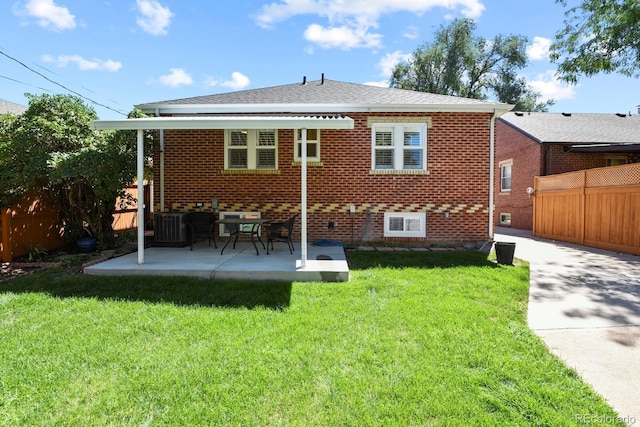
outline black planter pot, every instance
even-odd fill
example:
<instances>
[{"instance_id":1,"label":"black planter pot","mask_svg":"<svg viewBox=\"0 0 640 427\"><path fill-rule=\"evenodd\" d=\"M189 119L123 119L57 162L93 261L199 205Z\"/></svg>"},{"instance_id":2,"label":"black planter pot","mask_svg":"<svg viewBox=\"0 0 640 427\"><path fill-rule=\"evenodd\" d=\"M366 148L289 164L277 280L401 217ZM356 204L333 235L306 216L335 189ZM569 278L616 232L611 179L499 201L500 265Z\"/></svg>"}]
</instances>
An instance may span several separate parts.
<instances>
[{"instance_id":1,"label":"black planter pot","mask_svg":"<svg viewBox=\"0 0 640 427\"><path fill-rule=\"evenodd\" d=\"M95 238L91 237L87 237L77 240L77 245L79 252L84 253L91 253L95 251L96 249L97 244L97 240Z\"/></svg>"},{"instance_id":2,"label":"black planter pot","mask_svg":"<svg viewBox=\"0 0 640 427\"><path fill-rule=\"evenodd\" d=\"M495 250L498 264L513 265L514 254L515 250L515 243L509 242L495 242Z\"/></svg>"}]
</instances>

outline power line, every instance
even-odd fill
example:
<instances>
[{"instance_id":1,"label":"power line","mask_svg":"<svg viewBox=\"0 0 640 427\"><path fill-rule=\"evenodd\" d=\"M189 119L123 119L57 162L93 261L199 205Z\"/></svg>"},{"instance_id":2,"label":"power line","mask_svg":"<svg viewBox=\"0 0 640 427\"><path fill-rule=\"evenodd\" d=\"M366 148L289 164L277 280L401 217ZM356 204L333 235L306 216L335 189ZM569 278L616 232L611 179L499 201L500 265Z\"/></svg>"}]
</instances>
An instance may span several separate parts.
<instances>
[{"instance_id":1,"label":"power line","mask_svg":"<svg viewBox=\"0 0 640 427\"><path fill-rule=\"evenodd\" d=\"M46 92L51 92L48 89L37 86L32 85L27 83L7 76L1 75L0 74L0 78L4 78L4 79L12 81L18 83L28 86L36 88Z\"/></svg>"},{"instance_id":2,"label":"power line","mask_svg":"<svg viewBox=\"0 0 640 427\"><path fill-rule=\"evenodd\" d=\"M123 112L96 101L85 96L67 87L66 86L51 79L45 75L35 70L27 65L16 58L11 56L2 50L0 48L0 54L15 62L19 64L30 71L36 74L50 82L64 89L69 92L74 94L94 104L115 112L124 116L127 116L127 114Z\"/></svg>"}]
</instances>

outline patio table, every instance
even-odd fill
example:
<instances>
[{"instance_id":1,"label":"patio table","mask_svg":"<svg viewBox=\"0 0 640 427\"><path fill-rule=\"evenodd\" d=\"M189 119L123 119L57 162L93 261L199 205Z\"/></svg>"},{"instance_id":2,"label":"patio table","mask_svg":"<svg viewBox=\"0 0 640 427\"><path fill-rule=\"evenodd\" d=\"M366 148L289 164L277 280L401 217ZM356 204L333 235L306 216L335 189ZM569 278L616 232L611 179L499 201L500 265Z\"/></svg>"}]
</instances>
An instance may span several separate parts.
<instances>
[{"instance_id":1,"label":"patio table","mask_svg":"<svg viewBox=\"0 0 640 427\"><path fill-rule=\"evenodd\" d=\"M255 243L254 235L262 245L264 250L266 248L259 235L260 226L271 221L270 219L262 218L233 218L224 218L217 221L218 224L235 225L235 227L230 227L229 238L222 249L221 254L222 256L225 249L231 240L235 236L233 247L234 249L239 235L242 234L249 234L251 242L256 250L256 254L259 255L259 250ZM251 225L251 230L243 230L242 225Z\"/></svg>"}]
</instances>

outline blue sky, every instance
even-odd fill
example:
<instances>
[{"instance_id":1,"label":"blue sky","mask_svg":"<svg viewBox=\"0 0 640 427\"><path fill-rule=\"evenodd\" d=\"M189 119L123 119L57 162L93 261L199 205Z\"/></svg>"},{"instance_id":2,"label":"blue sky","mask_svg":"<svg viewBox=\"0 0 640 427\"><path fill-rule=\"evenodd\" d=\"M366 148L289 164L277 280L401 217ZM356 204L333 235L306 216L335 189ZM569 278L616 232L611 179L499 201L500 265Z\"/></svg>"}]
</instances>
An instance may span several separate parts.
<instances>
[{"instance_id":1,"label":"blue sky","mask_svg":"<svg viewBox=\"0 0 640 427\"><path fill-rule=\"evenodd\" d=\"M551 112L587 112L636 113L640 98L638 80L613 74L581 79L577 86L567 86L554 79L555 65L548 62L547 49L556 31L562 27L564 9L552 0L353 0L273 0L225 1L151 0L4 0L0 7L0 98L24 105L29 104L23 93L66 93L70 90L83 96L102 119L121 118L136 104L299 82L305 75L310 80L319 79L322 73L329 79L351 82L384 85L394 65L424 43L431 41L435 30L455 18L469 17L477 22L477 34L489 39L498 34L520 34L530 39L530 66L521 72L535 90L556 101Z\"/></svg>"}]
</instances>

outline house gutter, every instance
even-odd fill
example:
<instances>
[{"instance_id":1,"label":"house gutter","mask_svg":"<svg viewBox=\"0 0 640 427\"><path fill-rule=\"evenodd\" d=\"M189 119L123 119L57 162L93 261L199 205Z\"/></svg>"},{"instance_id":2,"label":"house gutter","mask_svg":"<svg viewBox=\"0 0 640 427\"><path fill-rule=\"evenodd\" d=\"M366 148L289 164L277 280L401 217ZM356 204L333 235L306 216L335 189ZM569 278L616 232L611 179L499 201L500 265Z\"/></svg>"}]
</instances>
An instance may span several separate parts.
<instances>
[{"instance_id":1,"label":"house gutter","mask_svg":"<svg viewBox=\"0 0 640 427\"><path fill-rule=\"evenodd\" d=\"M452 104L368 104L354 103L350 104L336 103L266 103L244 104L171 104L163 103L138 105L135 107L149 113L159 110L162 114L173 115L216 114L280 113L284 112L293 113L311 113L315 114L320 111L326 113L385 112L473 112L479 113L501 111L498 116L512 109L513 105L486 102L488 103Z\"/></svg>"}]
</instances>

